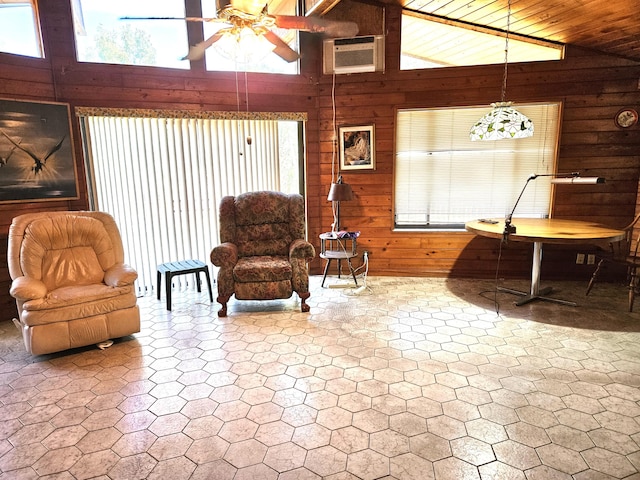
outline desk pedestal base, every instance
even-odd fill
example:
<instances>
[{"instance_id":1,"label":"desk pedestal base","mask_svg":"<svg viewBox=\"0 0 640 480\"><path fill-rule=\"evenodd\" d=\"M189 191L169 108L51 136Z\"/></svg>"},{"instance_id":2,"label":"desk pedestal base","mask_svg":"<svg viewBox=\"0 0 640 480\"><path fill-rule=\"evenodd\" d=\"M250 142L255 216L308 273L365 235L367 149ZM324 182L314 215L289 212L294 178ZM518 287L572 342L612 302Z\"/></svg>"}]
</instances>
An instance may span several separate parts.
<instances>
[{"instance_id":1,"label":"desk pedestal base","mask_svg":"<svg viewBox=\"0 0 640 480\"><path fill-rule=\"evenodd\" d=\"M535 300L543 300L569 306L577 306L577 303L559 299L545 296L552 292L552 287L546 287L540 290L540 278L542 255L542 242L537 241L533 243L533 249L532 272L530 293L502 287L498 287L497 290L525 297L516 303L517 306L521 306L529 303Z\"/></svg>"},{"instance_id":2,"label":"desk pedestal base","mask_svg":"<svg viewBox=\"0 0 640 480\"><path fill-rule=\"evenodd\" d=\"M497 290L508 293L524 297L526 297L516 302L516 306L521 306L529 303L536 300L542 300L556 303L564 305L577 307L577 303L573 302L545 296L552 292L552 287L546 287L540 290L535 294L508 288L502 287L498 287Z\"/></svg>"}]
</instances>

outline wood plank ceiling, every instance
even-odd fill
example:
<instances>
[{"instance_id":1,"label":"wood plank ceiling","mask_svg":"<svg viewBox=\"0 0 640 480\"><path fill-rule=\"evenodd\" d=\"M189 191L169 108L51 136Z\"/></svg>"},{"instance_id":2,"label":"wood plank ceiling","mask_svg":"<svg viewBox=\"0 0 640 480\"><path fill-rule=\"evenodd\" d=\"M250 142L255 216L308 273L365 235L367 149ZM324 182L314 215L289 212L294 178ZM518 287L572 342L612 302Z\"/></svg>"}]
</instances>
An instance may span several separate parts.
<instances>
[{"instance_id":1,"label":"wood plank ceiling","mask_svg":"<svg viewBox=\"0 0 640 480\"><path fill-rule=\"evenodd\" d=\"M640 18L638 14L639 0L511 0L511 8L510 31L519 35L592 49L634 60L640 61ZM402 7L411 11L498 30L505 30L507 23L508 0L382 0L382 4L399 3ZM313 9L319 14L325 13L335 4L335 0L322 0Z\"/></svg>"}]
</instances>

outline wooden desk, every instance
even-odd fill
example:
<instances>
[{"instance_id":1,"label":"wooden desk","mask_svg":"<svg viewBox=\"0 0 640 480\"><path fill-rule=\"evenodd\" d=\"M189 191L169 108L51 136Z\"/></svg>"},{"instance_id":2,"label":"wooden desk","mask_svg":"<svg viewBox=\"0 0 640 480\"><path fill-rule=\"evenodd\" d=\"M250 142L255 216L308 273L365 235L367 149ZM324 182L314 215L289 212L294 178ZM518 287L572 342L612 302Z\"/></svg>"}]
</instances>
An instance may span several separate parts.
<instances>
[{"instance_id":1,"label":"wooden desk","mask_svg":"<svg viewBox=\"0 0 640 480\"><path fill-rule=\"evenodd\" d=\"M526 297L515 304L523 305L537 299L547 300L567 305L576 306L575 302L567 301L544 296L551 292L551 287L540 290L540 270L542 258L542 243L563 244L584 244L619 241L625 237L625 231L608 227L601 224L590 222L558 219L516 218L512 220L512 225L516 227L516 232L508 235L508 241L533 242L533 255L531 281L531 288L529 293L500 287L500 290ZM489 221L475 220L467 223L465 227L468 231L482 236L504 240L504 219L489 219Z\"/></svg>"}]
</instances>

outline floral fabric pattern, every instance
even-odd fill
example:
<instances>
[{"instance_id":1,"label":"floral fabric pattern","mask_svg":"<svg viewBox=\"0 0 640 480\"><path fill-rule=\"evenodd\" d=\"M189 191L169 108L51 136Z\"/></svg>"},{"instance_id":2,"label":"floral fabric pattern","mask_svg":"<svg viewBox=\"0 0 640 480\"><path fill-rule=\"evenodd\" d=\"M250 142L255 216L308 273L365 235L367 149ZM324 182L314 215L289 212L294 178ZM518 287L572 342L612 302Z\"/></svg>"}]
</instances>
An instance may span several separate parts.
<instances>
[{"instance_id":1,"label":"floral fabric pattern","mask_svg":"<svg viewBox=\"0 0 640 480\"><path fill-rule=\"evenodd\" d=\"M293 293L290 281L284 281L282 282L259 282L241 283L237 284L235 294L237 299L242 300L272 300L276 299L289 298Z\"/></svg>"},{"instance_id":2,"label":"floral fabric pattern","mask_svg":"<svg viewBox=\"0 0 640 480\"><path fill-rule=\"evenodd\" d=\"M244 257L240 259L233 270L235 281L243 283L248 282L263 282L290 281L292 276L292 268L291 264L286 257L253 256L255 257Z\"/></svg>"}]
</instances>

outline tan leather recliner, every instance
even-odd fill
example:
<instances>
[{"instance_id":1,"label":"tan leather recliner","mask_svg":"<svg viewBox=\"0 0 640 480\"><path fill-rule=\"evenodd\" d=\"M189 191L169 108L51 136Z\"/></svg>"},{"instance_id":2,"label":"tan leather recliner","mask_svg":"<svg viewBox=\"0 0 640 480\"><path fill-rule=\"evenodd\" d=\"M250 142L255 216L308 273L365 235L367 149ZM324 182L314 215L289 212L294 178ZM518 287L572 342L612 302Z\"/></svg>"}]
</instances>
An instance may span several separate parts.
<instances>
[{"instance_id":1,"label":"tan leather recliner","mask_svg":"<svg viewBox=\"0 0 640 480\"><path fill-rule=\"evenodd\" d=\"M98 343L140 332L140 315L134 288L137 272L124 263L124 253L120 233L112 216L104 212L66 211L23 214L14 218L10 227L8 241L8 266L12 281L10 293L16 300L19 318L14 321L22 333L27 351L36 355L50 353Z\"/></svg>"}]
</instances>

